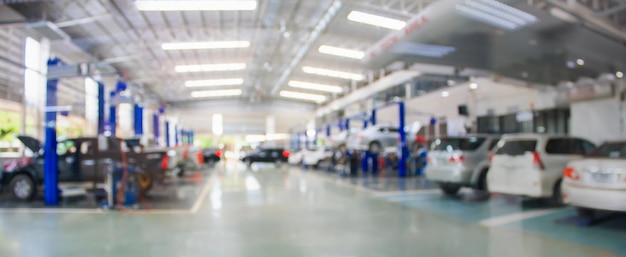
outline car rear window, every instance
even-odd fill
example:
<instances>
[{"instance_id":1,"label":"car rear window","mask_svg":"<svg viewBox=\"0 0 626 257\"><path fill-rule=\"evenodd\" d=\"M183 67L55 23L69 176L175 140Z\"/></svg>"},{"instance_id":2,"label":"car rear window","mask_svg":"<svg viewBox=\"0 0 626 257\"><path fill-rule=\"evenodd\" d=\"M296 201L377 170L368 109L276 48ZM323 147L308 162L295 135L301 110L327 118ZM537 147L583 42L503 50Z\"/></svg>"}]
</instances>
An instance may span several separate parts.
<instances>
[{"instance_id":1,"label":"car rear window","mask_svg":"<svg viewBox=\"0 0 626 257\"><path fill-rule=\"evenodd\" d=\"M549 154L573 154L582 155L588 153L590 149L586 145L588 144L592 146L592 144L583 140L574 138L555 138L551 139L547 142L545 151Z\"/></svg>"},{"instance_id":2,"label":"car rear window","mask_svg":"<svg viewBox=\"0 0 626 257\"><path fill-rule=\"evenodd\" d=\"M504 141L504 144L497 149L496 154L499 155L510 155L514 156L519 155L523 155L527 152L534 152L536 148L537 142L536 140L513 140L511 141Z\"/></svg>"},{"instance_id":3,"label":"car rear window","mask_svg":"<svg viewBox=\"0 0 626 257\"><path fill-rule=\"evenodd\" d=\"M482 137L470 137L468 138L447 138L436 140L432 146L432 150L448 151L452 150L456 150L469 151L478 149L482 145L486 138Z\"/></svg>"},{"instance_id":4,"label":"car rear window","mask_svg":"<svg viewBox=\"0 0 626 257\"><path fill-rule=\"evenodd\" d=\"M626 143L607 143L600 146L590 153L588 156L593 157L619 158L626 158Z\"/></svg>"}]
</instances>

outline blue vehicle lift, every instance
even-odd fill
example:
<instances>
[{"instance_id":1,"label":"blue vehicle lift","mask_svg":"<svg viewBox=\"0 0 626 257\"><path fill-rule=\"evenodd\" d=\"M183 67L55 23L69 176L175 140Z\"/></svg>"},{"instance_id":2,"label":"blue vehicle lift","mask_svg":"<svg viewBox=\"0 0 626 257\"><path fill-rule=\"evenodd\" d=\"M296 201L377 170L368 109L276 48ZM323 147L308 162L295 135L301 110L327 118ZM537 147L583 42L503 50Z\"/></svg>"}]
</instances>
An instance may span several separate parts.
<instances>
[{"instance_id":1,"label":"blue vehicle lift","mask_svg":"<svg viewBox=\"0 0 626 257\"><path fill-rule=\"evenodd\" d=\"M374 108L371 113L370 119L371 125L376 125L377 119L377 110L392 107L398 105L399 121L399 129L398 129L400 137L400 148L401 152L399 169L398 174L399 177L404 177L407 175L406 168L407 161L409 157L409 150L406 141L407 141L405 129L406 126L405 121L405 106L404 102L401 101L391 102L381 106ZM376 155L374 159L378 159ZM374 167L377 168L377 165Z\"/></svg>"}]
</instances>

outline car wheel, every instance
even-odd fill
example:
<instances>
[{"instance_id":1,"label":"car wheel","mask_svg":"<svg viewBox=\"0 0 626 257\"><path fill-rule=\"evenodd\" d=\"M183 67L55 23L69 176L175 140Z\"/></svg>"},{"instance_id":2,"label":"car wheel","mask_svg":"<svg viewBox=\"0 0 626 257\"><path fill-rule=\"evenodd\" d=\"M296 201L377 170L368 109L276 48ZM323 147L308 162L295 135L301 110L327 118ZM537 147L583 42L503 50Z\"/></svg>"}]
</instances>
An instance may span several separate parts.
<instances>
[{"instance_id":1,"label":"car wheel","mask_svg":"<svg viewBox=\"0 0 626 257\"><path fill-rule=\"evenodd\" d=\"M29 201L33 199L35 195L36 191L36 186L32 178L25 174L18 174L11 179L9 187L15 199L23 201Z\"/></svg>"},{"instance_id":2,"label":"car wheel","mask_svg":"<svg viewBox=\"0 0 626 257\"><path fill-rule=\"evenodd\" d=\"M252 159L246 159L245 162L247 167L250 168L251 168L251 167L253 163L251 160Z\"/></svg>"},{"instance_id":3,"label":"car wheel","mask_svg":"<svg viewBox=\"0 0 626 257\"><path fill-rule=\"evenodd\" d=\"M444 183L440 183L439 186L442 191L447 195L456 195L459 191L461 187L460 185Z\"/></svg>"},{"instance_id":4,"label":"car wheel","mask_svg":"<svg viewBox=\"0 0 626 257\"><path fill-rule=\"evenodd\" d=\"M592 219L595 218L596 211L593 209L581 207L576 207L576 210L579 217L584 218Z\"/></svg>"},{"instance_id":5,"label":"car wheel","mask_svg":"<svg viewBox=\"0 0 626 257\"><path fill-rule=\"evenodd\" d=\"M369 144L369 149L368 147L369 152L373 154L377 154L381 152L381 146L379 142L374 141Z\"/></svg>"},{"instance_id":6,"label":"car wheel","mask_svg":"<svg viewBox=\"0 0 626 257\"><path fill-rule=\"evenodd\" d=\"M561 206L565 203L563 203L561 187L561 180L560 180L554 185L553 189L553 193L551 198L550 199L550 203L555 206Z\"/></svg>"},{"instance_id":7,"label":"car wheel","mask_svg":"<svg viewBox=\"0 0 626 257\"><path fill-rule=\"evenodd\" d=\"M144 195L148 193L151 189L153 185L153 180L152 176L143 172L142 173L138 173L136 176L136 180L138 184L138 186L139 194Z\"/></svg>"},{"instance_id":8,"label":"car wheel","mask_svg":"<svg viewBox=\"0 0 626 257\"><path fill-rule=\"evenodd\" d=\"M478 181L477 188L478 190L488 192L488 188L487 175L488 169L483 169L485 170L482 170L479 176Z\"/></svg>"}]
</instances>

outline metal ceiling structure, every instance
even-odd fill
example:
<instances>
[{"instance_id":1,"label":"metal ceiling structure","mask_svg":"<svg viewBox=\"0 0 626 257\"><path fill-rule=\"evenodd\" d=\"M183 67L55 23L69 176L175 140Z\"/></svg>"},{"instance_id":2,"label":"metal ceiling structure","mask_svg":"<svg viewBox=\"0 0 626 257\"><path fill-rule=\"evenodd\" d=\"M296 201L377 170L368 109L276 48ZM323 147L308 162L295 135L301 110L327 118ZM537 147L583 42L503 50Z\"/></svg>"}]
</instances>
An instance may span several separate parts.
<instances>
[{"instance_id":1,"label":"metal ceiling structure","mask_svg":"<svg viewBox=\"0 0 626 257\"><path fill-rule=\"evenodd\" d=\"M503 0L503 2L537 16L539 21L525 28L514 31L506 31L489 24L473 21L452 11L438 21L439 30L432 30L426 35L411 38L408 42L443 45L455 48L447 58L438 58L401 53L385 53L381 60L364 61L319 53L321 44L366 52L395 30L350 21L347 16L354 10L408 22L434 3L446 2L461 5L471 0L321 0L317 1L295 0L257 0L255 11L182 11L152 12L138 11L133 0L57 0L53 1L11 1L7 5L22 16L23 21L2 21L2 27L18 22L27 23L49 20L70 37L70 41L52 41L52 50L70 63L101 62L109 64L125 74L131 85L144 90L147 97L182 109L199 108L205 103L245 112L242 106L255 107L281 113L271 105L282 106L310 114L320 105L310 101L298 101L280 97L278 93L282 89L299 92L326 94L327 102L367 84L367 80L357 82L344 79L321 76L303 72L302 67L307 66L363 74L367 79L392 62L403 61L408 68L413 63L431 63L461 68L477 68L542 83L554 84L561 79L572 79L620 68L624 69L626 32L626 0L537 0L525 1ZM185 80L243 78L243 85L217 87L218 89L241 88L243 93L239 96L216 98L192 98L191 93L194 89L185 86ZM246 48L163 51L161 44L166 43L195 41L250 41L250 46ZM217 63L245 63L246 69L234 71L176 73L175 66ZM343 93L325 93L288 87L288 80L343 86ZM202 114L194 112L196 116L183 117L191 127L203 126L210 127ZM566 62L581 55L590 60L584 68L571 69ZM251 116L239 117L239 124L243 124Z\"/></svg>"}]
</instances>

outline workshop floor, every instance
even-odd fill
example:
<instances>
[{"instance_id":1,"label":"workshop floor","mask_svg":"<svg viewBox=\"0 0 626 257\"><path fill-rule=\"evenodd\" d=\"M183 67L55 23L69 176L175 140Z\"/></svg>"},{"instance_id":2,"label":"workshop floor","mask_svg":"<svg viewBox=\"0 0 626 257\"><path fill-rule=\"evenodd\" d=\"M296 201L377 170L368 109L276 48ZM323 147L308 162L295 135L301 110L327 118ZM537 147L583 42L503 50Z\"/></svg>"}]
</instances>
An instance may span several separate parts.
<instances>
[{"instance_id":1,"label":"workshop floor","mask_svg":"<svg viewBox=\"0 0 626 257\"><path fill-rule=\"evenodd\" d=\"M198 196L189 208L132 212L113 212L79 209L0 209L0 257L27 256L299 256L580 256L626 256L626 221L618 217L590 227L578 227L562 220L574 214L572 208L556 208L514 197L492 196L489 200L465 189L460 197L444 197L429 184L418 179L413 180L361 178L341 178L290 167L276 168L270 165L257 166L250 170L237 163L229 163L215 169L193 190Z\"/></svg>"}]
</instances>

